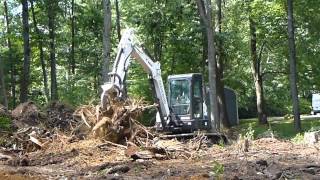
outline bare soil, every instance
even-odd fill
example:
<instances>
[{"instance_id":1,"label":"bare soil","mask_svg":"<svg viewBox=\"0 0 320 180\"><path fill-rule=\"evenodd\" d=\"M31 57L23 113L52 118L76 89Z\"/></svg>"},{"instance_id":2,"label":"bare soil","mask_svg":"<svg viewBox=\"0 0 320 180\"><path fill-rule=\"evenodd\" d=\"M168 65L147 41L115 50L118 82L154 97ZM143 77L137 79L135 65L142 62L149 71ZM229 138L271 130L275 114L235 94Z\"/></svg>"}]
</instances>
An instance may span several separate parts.
<instances>
[{"instance_id":1,"label":"bare soil","mask_svg":"<svg viewBox=\"0 0 320 180\"><path fill-rule=\"evenodd\" d=\"M294 144L288 141L280 141L276 139L266 138L249 142L248 152L244 152L242 140L223 147L215 145L205 150L201 149L195 152L197 156L187 157L179 156L174 159L159 160L153 159L145 160L139 159L134 161L132 158L125 156L125 149L110 145L106 146L98 146L105 143L103 141L91 139L72 143L64 142L53 143L45 149L21 155L16 155L13 159L2 161L2 165L0 165L0 179L49 179L70 178L75 177L87 179L192 179L213 179L217 178L228 179L319 179L320 175L320 161L319 144L311 146L300 144Z\"/></svg>"}]
</instances>

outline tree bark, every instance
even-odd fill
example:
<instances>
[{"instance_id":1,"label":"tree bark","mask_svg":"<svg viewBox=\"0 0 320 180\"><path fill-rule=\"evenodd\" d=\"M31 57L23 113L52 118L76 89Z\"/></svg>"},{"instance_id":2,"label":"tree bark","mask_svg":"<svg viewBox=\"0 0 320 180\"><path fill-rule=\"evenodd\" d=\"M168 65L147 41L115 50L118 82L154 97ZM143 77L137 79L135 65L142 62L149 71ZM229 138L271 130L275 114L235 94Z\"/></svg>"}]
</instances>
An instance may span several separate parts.
<instances>
[{"instance_id":1,"label":"tree bark","mask_svg":"<svg viewBox=\"0 0 320 180\"><path fill-rule=\"evenodd\" d=\"M10 24L8 11L7 2L8 1L4 0L4 5L5 15L6 23L7 41L7 46L9 50L9 57L10 65L11 87L12 99L12 103L13 109L16 105L16 76L15 65L15 61L12 56L12 52L11 37L10 39L11 35Z\"/></svg>"},{"instance_id":2,"label":"tree bark","mask_svg":"<svg viewBox=\"0 0 320 180\"><path fill-rule=\"evenodd\" d=\"M74 0L72 0L71 5L72 6L71 9L71 42L72 40L71 45L71 70L72 74L75 74L76 63L75 62L75 22L74 5Z\"/></svg>"},{"instance_id":3,"label":"tree bark","mask_svg":"<svg viewBox=\"0 0 320 180\"><path fill-rule=\"evenodd\" d=\"M217 95L219 111L219 118L225 128L230 128L230 123L228 117L227 109L224 91L223 70L224 72L224 60L225 60L224 56L223 43L222 38L219 38L217 42L217 68ZM216 0L217 5L218 9L217 14L217 25L219 33L220 35L222 32L222 11L221 0Z\"/></svg>"},{"instance_id":4,"label":"tree bark","mask_svg":"<svg viewBox=\"0 0 320 180\"><path fill-rule=\"evenodd\" d=\"M250 16L249 18L250 38L250 43L251 63L251 68L255 86L256 94L256 100L257 108L258 120L260 124L266 124L267 120L265 111L264 107L265 103L264 101L263 86L263 81L260 68L260 59L258 59L257 52L257 45L256 26L254 21Z\"/></svg>"},{"instance_id":5,"label":"tree bark","mask_svg":"<svg viewBox=\"0 0 320 180\"><path fill-rule=\"evenodd\" d=\"M118 39L120 42L121 38L121 32L120 21L120 17L119 4L118 0L115 0L116 12L116 23L117 31Z\"/></svg>"},{"instance_id":6,"label":"tree bark","mask_svg":"<svg viewBox=\"0 0 320 180\"><path fill-rule=\"evenodd\" d=\"M106 82L108 79L109 63L110 59L111 45L111 5L110 0L103 0L104 12L104 22L103 41L103 45L104 49L103 54L104 54L102 70L102 78L103 82Z\"/></svg>"},{"instance_id":7,"label":"tree bark","mask_svg":"<svg viewBox=\"0 0 320 180\"><path fill-rule=\"evenodd\" d=\"M202 38L202 61L201 65L202 63L201 71L203 75L206 73L207 58L208 56L208 50L207 35L205 26L202 20L200 22Z\"/></svg>"},{"instance_id":8,"label":"tree bark","mask_svg":"<svg viewBox=\"0 0 320 180\"><path fill-rule=\"evenodd\" d=\"M47 103L50 98L48 86L48 79L46 69L46 65L44 57L43 45L43 41L42 34L37 25L36 17L33 4L33 0L30 0L31 6L32 17L34 26L34 30L36 33L36 37L38 45L39 52L40 52L39 56L41 64L43 79L43 84L44 86L43 88L46 98Z\"/></svg>"},{"instance_id":9,"label":"tree bark","mask_svg":"<svg viewBox=\"0 0 320 180\"><path fill-rule=\"evenodd\" d=\"M51 100L58 100L58 95L57 80L56 75L57 77L56 70L56 66L55 47L55 22L56 6L55 1L49 1L48 11L48 15L49 21L48 23L49 31L50 57L51 76Z\"/></svg>"},{"instance_id":10,"label":"tree bark","mask_svg":"<svg viewBox=\"0 0 320 180\"><path fill-rule=\"evenodd\" d=\"M6 92L5 79L3 70L4 64L2 61L2 57L0 57L0 104L4 105L7 109L8 107L8 102Z\"/></svg>"},{"instance_id":11,"label":"tree bark","mask_svg":"<svg viewBox=\"0 0 320 180\"><path fill-rule=\"evenodd\" d=\"M217 92L216 85L216 54L216 50L214 44L214 35L212 19L212 14L211 1L209 0L197 0L197 4L200 15L200 17L202 20L206 28L207 39L208 47L208 68L209 74L208 72L209 81L210 93L209 91L210 101L210 112L212 131L219 131L220 129L220 122L218 114Z\"/></svg>"},{"instance_id":12,"label":"tree bark","mask_svg":"<svg viewBox=\"0 0 320 180\"><path fill-rule=\"evenodd\" d=\"M26 0L22 0L22 15L23 27L23 31L24 51L24 57L23 70L23 74L21 80L20 98L20 102L22 103L27 101L28 99L28 90L30 78L30 51L29 32L29 20L28 5L28 1Z\"/></svg>"},{"instance_id":13,"label":"tree bark","mask_svg":"<svg viewBox=\"0 0 320 180\"><path fill-rule=\"evenodd\" d=\"M290 85L292 100L293 105L294 123L294 127L297 132L301 132L301 125L300 116L299 101L298 97L297 80L297 75L296 58L296 54L295 39L294 30L293 9L293 1L291 0L287 0L288 14L288 37L289 53L290 73Z\"/></svg>"}]
</instances>

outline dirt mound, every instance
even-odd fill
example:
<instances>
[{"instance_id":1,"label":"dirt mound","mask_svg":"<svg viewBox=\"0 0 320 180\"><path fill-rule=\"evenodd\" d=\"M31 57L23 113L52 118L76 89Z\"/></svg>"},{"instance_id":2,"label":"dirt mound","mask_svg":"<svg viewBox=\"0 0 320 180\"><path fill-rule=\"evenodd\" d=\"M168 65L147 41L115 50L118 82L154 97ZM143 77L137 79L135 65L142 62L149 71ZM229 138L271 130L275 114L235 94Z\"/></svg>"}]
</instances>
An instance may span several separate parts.
<instances>
[{"instance_id":1,"label":"dirt mound","mask_svg":"<svg viewBox=\"0 0 320 180\"><path fill-rule=\"evenodd\" d=\"M73 118L73 114L74 110L69 106L63 103L59 102L51 102L45 109L46 113L42 111L32 102L27 102L19 105L12 111L13 125L17 131L12 132L12 136L7 140L6 146L13 149L22 151L26 152L35 151L39 149L45 149L47 144L52 143L58 136L66 134L70 135L70 129L78 123Z\"/></svg>"},{"instance_id":2,"label":"dirt mound","mask_svg":"<svg viewBox=\"0 0 320 180\"><path fill-rule=\"evenodd\" d=\"M39 109L36 105L35 103L30 101L31 102L26 102L18 105L12 112L12 117L15 121L15 125L19 128L25 127L26 125L31 126L35 126L39 124L40 123L40 119L42 116Z\"/></svg>"},{"instance_id":3,"label":"dirt mound","mask_svg":"<svg viewBox=\"0 0 320 180\"><path fill-rule=\"evenodd\" d=\"M46 108L45 107L47 115L47 119L43 122L45 126L49 129L52 129L57 128L62 131L70 131L75 124L77 124L77 121L73 119L74 108L64 103L55 101L50 103L49 104Z\"/></svg>"}]
</instances>

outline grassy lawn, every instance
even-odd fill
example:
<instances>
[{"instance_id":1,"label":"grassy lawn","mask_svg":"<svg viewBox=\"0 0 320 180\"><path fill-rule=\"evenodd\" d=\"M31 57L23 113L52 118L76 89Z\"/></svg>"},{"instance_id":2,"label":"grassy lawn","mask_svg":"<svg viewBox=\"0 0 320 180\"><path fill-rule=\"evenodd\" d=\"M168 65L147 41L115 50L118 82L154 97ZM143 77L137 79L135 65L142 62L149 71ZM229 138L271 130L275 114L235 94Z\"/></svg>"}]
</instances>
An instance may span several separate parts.
<instances>
[{"instance_id":1,"label":"grassy lawn","mask_svg":"<svg viewBox=\"0 0 320 180\"><path fill-rule=\"evenodd\" d=\"M278 136L280 138L287 139L291 139L296 137L298 133L294 131L293 119L289 119L277 120L270 118L269 120L269 124L267 125L260 125L257 121L257 119L244 119L240 120L240 125L235 128L243 135L250 131L253 131L254 138L256 138L267 132L267 131L272 132ZM320 118L316 119L302 119L301 123L304 132L315 130L319 130L320 128Z\"/></svg>"}]
</instances>

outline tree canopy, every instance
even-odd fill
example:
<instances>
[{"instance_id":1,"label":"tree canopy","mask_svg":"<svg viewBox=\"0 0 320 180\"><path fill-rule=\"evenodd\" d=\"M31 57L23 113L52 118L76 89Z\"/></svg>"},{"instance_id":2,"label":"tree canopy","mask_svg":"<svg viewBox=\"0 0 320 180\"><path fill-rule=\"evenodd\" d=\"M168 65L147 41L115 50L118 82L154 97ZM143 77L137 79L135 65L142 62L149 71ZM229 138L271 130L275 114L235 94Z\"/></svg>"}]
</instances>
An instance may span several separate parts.
<instances>
[{"instance_id":1,"label":"tree canopy","mask_svg":"<svg viewBox=\"0 0 320 180\"><path fill-rule=\"evenodd\" d=\"M57 97L52 98L68 102L75 105L97 100L99 96L102 79L101 69L104 63L103 45L104 17L104 5L103 1L91 0L84 1L78 0L58 0L53 2L48 0L31 1L5 0L0 3L1 22L0 27L0 60L4 76L5 94L8 100L9 107L13 108L20 102L19 95L27 93L28 99L44 105L48 100L48 95L57 92ZM268 116L286 115L292 113L289 78L289 57L287 25L287 3L282 0L230 0L222 2L221 10L222 14L221 31L215 27L215 45L219 41L223 42L223 55L224 69L223 84L237 91L240 118L255 117L257 112L256 107L256 94L252 72L250 46L250 18L255 25L257 55L259 62L259 68L263 84L265 104L265 111ZM115 1L111 0L111 29L110 36L111 48L109 70L112 66L119 40L117 32L129 27L135 29L139 38L155 61L160 61L164 80L169 75L196 72L203 73L208 84L207 48L205 26L201 20L197 6L196 0L177 0L173 1L157 0L152 1L138 0ZM311 92L320 91L320 82L319 55L320 19L319 14L320 6L317 0L297 1L293 2L297 63L297 84L299 95L301 113L310 113ZM130 95L143 97L148 101L152 101L152 94L149 87L147 76L139 66L133 62L128 77ZM25 71L26 32L27 24L30 32L30 71ZM217 27L217 11L216 2L212 0L212 23ZM52 77L52 72L56 74L56 88L51 86L55 81ZM28 21L23 18L25 10L29 12ZM25 80L26 73L31 75ZM20 86L21 81L27 83ZM45 91L51 87L50 93ZM49 77L44 81L44 75Z\"/></svg>"}]
</instances>

